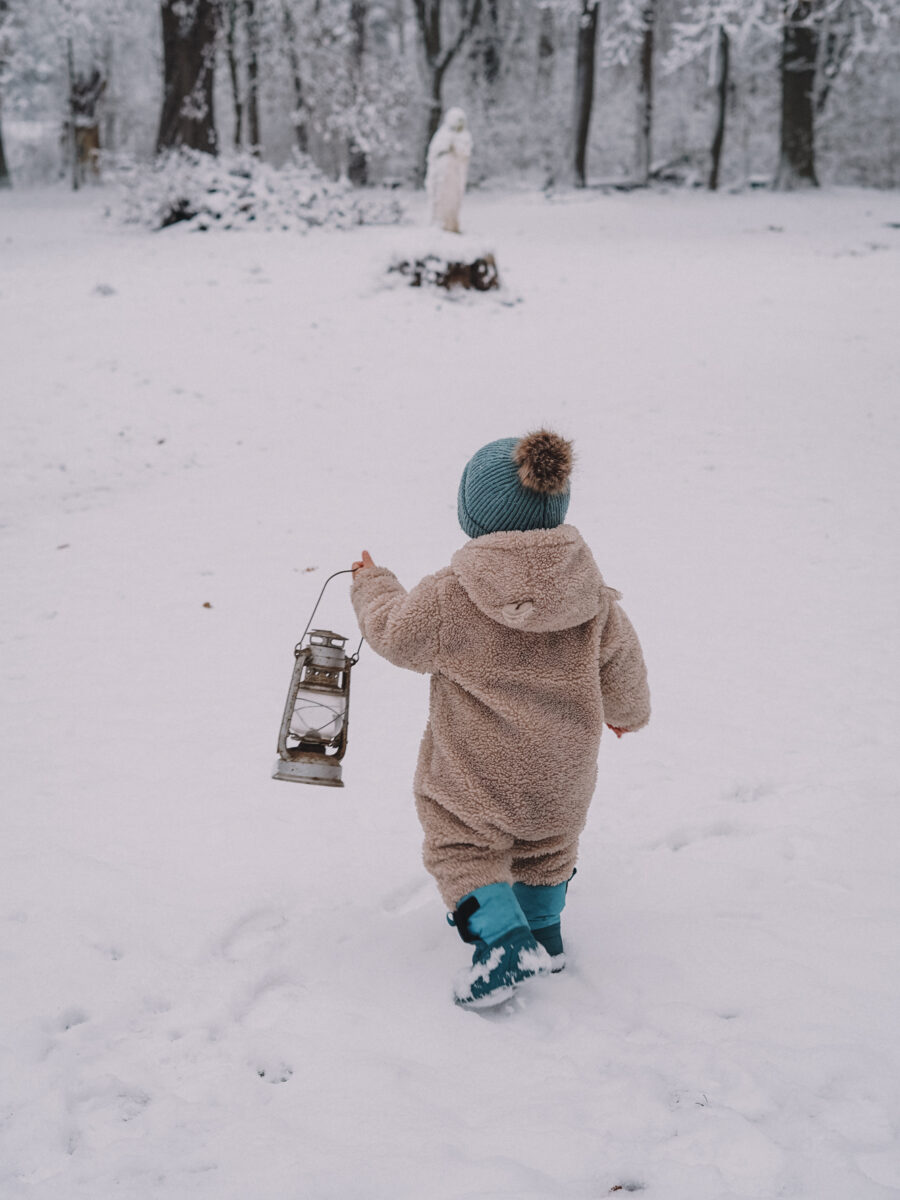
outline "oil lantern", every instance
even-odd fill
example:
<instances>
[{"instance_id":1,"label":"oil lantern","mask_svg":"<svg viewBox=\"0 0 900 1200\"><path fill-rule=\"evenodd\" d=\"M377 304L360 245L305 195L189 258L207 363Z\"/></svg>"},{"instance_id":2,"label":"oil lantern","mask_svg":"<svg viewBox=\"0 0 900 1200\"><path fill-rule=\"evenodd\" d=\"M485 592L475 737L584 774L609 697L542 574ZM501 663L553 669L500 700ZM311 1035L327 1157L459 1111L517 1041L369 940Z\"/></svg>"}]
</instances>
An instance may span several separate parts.
<instances>
[{"instance_id":1,"label":"oil lantern","mask_svg":"<svg viewBox=\"0 0 900 1200\"><path fill-rule=\"evenodd\" d=\"M310 630L295 648L295 663L278 738L278 756L273 773L273 779L329 786L342 787L341 762L346 749L351 669L359 657L346 654L346 638L327 630Z\"/></svg>"}]
</instances>

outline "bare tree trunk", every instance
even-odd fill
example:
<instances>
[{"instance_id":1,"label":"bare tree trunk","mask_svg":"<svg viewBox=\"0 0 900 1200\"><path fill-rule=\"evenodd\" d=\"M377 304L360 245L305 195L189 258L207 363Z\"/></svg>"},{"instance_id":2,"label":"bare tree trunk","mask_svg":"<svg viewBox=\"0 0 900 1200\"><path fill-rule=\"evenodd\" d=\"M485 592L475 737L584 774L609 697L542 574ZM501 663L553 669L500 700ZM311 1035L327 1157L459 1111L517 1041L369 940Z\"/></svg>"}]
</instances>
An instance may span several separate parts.
<instances>
[{"instance_id":1,"label":"bare tree trunk","mask_svg":"<svg viewBox=\"0 0 900 1200\"><path fill-rule=\"evenodd\" d=\"M443 111L443 104L442 93L444 69L437 67L431 72L429 93L428 116L423 153L420 164L421 179L424 180L427 166L427 153L430 143L441 123Z\"/></svg>"},{"instance_id":2,"label":"bare tree trunk","mask_svg":"<svg viewBox=\"0 0 900 1200\"><path fill-rule=\"evenodd\" d=\"M554 16L554 11L550 6L541 7L537 50L538 61L537 72L539 93L545 94L549 91L554 70L556 47L556 38Z\"/></svg>"},{"instance_id":3,"label":"bare tree trunk","mask_svg":"<svg viewBox=\"0 0 900 1200\"><path fill-rule=\"evenodd\" d=\"M79 190L81 181L81 174L79 170L76 127L74 54L72 39L67 38L67 68L69 95L68 102L67 146L69 151L72 187L73 192Z\"/></svg>"},{"instance_id":4,"label":"bare tree trunk","mask_svg":"<svg viewBox=\"0 0 900 1200\"><path fill-rule=\"evenodd\" d=\"M546 6L540 9L540 18L537 52L536 97L540 123L540 137L541 157L544 174L544 187L549 188L555 184L559 161L557 150L559 140L552 124L552 99L556 60L556 34L553 8Z\"/></svg>"},{"instance_id":5,"label":"bare tree trunk","mask_svg":"<svg viewBox=\"0 0 900 1200\"><path fill-rule=\"evenodd\" d=\"M5 155L2 131L2 91L0 91L0 189L12 187L12 182ZM2 36L4 20L7 14L7 0L0 0L0 36ZM2 80L4 61L0 57L0 80Z\"/></svg>"},{"instance_id":6,"label":"bare tree trunk","mask_svg":"<svg viewBox=\"0 0 900 1200\"><path fill-rule=\"evenodd\" d=\"M68 76L68 119L66 123L66 142L72 170L72 191L77 192L87 181L100 179L100 114L98 108L107 86L107 80L100 68L95 66L88 74L76 70L71 37L66 39L66 69Z\"/></svg>"},{"instance_id":7,"label":"bare tree trunk","mask_svg":"<svg viewBox=\"0 0 900 1200\"><path fill-rule=\"evenodd\" d=\"M480 18L482 0L460 0L460 27L456 38L446 50L442 50L441 12L442 0L413 0L417 23L424 47L429 89L429 108L425 139L419 161L418 178L420 183L424 180L428 147L441 122L443 106L442 97L443 80L447 70L459 51L471 35Z\"/></svg>"},{"instance_id":8,"label":"bare tree trunk","mask_svg":"<svg viewBox=\"0 0 900 1200\"><path fill-rule=\"evenodd\" d=\"M368 0L351 0L349 17L351 36L351 67L355 90L359 93L363 85L363 73L366 44L366 25L368 13ZM356 139L351 137L348 147L348 179L354 186L365 186L368 182L368 158Z\"/></svg>"},{"instance_id":9,"label":"bare tree trunk","mask_svg":"<svg viewBox=\"0 0 900 1200\"><path fill-rule=\"evenodd\" d=\"M587 148L594 93L597 30L599 21L599 0L582 0L582 11L580 16L576 50L574 169L576 187L586 187Z\"/></svg>"},{"instance_id":10,"label":"bare tree trunk","mask_svg":"<svg viewBox=\"0 0 900 1200\"><path fill-rule=\"evenodd\" d=\"M501 43L499 5L499 0L487 0L487 14L486 27L483 38L481 39L483 76L491 95L499 80L501 69Z\"/></svg>"},{"instance_id":11,"label":"bare tree trunk","mask_svg":"<svg viewBox=\"0 0 900 1200\"><path fill-rule=\"evenodd\" d=\"M718 190L720 171L720 165L725 133L729 86L730 39L724 26L720 26L718 32L716 93L717 101L717 114L715 131L711 149L711 163L708 188L713 191Z\"/></svg>"},{"instance_id":12,"label":"bare tree trunk","mask_svg":"<svg viewBox=\"0 0 900 1200\"><path fill-rule=\"evenodd\" d=\"M2 131L2 95L0 95L0 189L11 188L12 182L5 156Z\"/></svg>"},{"instance_id":13,"label":"bare tree trunk","mask_svg":"<svg viewBox=\"0 0 900 1200\"><path fill-rule=\"evenodd\" d=\"M294 95L294 110L292 117L298 149L301 154L306 155L309 149L308 128L305 115L305 96L300 58L297 46L297 33L296 24L289 0L283 0L282 5L283 25Z\"/></svg>"},{"instance_id":14,"label":"bare tree trunk","mask_svg":"<svg viewBox=\"0 0 900 1200\"><path fill-rule=\"evenodd\" d=\"M12 187L12 177L6 163L6 155L4 149L4 124L2 124L2 108L4 108L4 97L0 90L0 187ZM0 0L0 46L2 46L2 33L9 5L7 0ZM0 81L4 76L4 60L0 59Z\"/></svg>"},{"instance_id":15,"label":"bare tree trunk","mask_svg":"<svg viewBox=\"0 0 900 1200\"><path fill-rule=\"evenodd\" d=\"M397 46L400 59L405 59L407 46L406 29L406 0L393 0L392 19L397 41Z\"/></svg>"},{"instance_id":16,"label":"bare tree trunk","mask_svg":"<svg viewBox=\"0 0 900 1200\"><path fill-rule=\"evenodd\" d=\"M103 123L102 146L107 153L115 151L117 147L118 127L118 90L113 36L109 33L104 41L103 62L103 76L105 83L103 114ZM112 80L113 86L109 86Z\"/></svg>"},{"instance_id":17,"label":"bare tree trunk","mask_svg":"<svg viewBox=\"0 0 900 1200\"><path fill-rule=\"evenodd\" d=\"M89 75L74 71L71 40L68 44L68 63L70 92L69 103L72 154L73 190L77 190L89 179L96 181L100 178L99 156L100 152L100 123L98 107L106 88L106 80L99 68L94 67Z\"/></svg>"},{"instance_id":18,"label":"bare tree trunk","mask_svg":"<svg viewBox=\"0 0 900 1200\"><path fill-rule=\"evenodd\" d=\"M780 156L773 187L781 191L818 186L814 160L814 95L817 54L817 30L814 23L818 0L787 0L785 8L781 62L782 105L781 114Z\"/></svg>"},{"instance_id":19,"label":"bare tree trunk","mask_svg":"<svg viewBox=\"0 0 900 1200\"><path fill-rule=\"evenodd\" d=\"M244 107L240 76L237 46L237 8L238 0L226 0L224 24L226 57L230 79L235 121L234 127L233 146L237 151L241 148L243 141L243 123Z\"/></svg>"},{"instance_id":20,"label":"bare tree trunk","mask_svg":"<svg viewBox=\"0 0 900 1200\"><path fill-rule=\"evenodd\" d=\"M442 112L442 103L441 96L443 71L440 66L441 44L441 0L414 0L416 14L425 54L429 86L429 107L423 151L420 157L419 171L420 181L424 180L427 158L427 151L431 140L440 124Z\"/></svg>"},{"instance_id":21,"label":"bare tree trunk","mask_svg":"<svg viewBox=\"0 0 900 1200\"><path fill-rule=\"evenodd\" d=\"M635 173L636 183L645 184L649 182L652 165L653 75L653 65L656 13L656 0L651 0L642 7L642 29L639 59L639 73Z\"/></svg>"},{"instance_id":22,"label":"bare tree trunk","mask_svg":"<svg viewBox=\"0 0 900 1200\"><path fill-rule=\"evenodd\" d=\"M218 0L161 0L163 44L164 94L157 140L157 152L181 147L212 154L218 153L218 141L214 119L213 90L215 59L215 43L218 21Z\"/></svg>"},{"instance_id":23,"label":"bare tree trunk","mask_svg":"<svg viewBox=\"0 0 900 1200\"><path fill-rule=\"evenodd\" d=\"M853 43L854 27L846 0L840 0L837 9L824 14L818 32L814 111L816 117L822 116L833 84L838 76Z\"/></svg>"},{"instance_id":24,"label":"bare tree trunk","mask_svg":"<svg viewBox=\"0 0 900 1200\"><path fill-rule=\"evenodd\" d=\"M244 7L246 30L247 58L247 108L249 149L252 155L259 157L261 152L261 141L259 111L259 27L255 0L244 0Z\"/></svg>"}]
</instances>

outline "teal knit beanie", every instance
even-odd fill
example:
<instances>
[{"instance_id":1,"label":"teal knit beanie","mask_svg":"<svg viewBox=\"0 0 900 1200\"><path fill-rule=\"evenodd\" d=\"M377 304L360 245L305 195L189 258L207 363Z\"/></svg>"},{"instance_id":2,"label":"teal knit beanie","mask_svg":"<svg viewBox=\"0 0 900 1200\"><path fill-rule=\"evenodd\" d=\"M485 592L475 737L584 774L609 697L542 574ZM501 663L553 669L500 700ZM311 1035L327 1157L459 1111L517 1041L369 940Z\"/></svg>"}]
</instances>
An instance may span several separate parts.
<instances>
[{"instance_id":1,"label":"teal knit beanie","mask_svg":"<svg viewBox=\"0 0 900 1200\"><path fill-rule=\"evenodd\" d=\"M505 438L489 443L476 452L464 469L458 492L458 517L463 530L472 539L497 531L549 529L564 523L570 497L569 480L572 464L572 444L550 431L540 430L521 439Z\"/></svg>"}]
</instances>

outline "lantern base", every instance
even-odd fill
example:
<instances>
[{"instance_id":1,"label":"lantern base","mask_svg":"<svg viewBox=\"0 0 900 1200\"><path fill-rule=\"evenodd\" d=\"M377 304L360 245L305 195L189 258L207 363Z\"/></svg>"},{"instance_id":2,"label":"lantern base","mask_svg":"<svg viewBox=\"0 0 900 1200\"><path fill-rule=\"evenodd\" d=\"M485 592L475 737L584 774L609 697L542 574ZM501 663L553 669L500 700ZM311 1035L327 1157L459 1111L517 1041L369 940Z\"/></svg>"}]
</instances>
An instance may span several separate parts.
<instances>
[{"instance_id":1,"label":"lantern base","mask_svg":"<svg viewBox=\"0 0 900 1200\"><path fill-rule=\"evenodd\" d=\"M289 759L277 758L271 778L278 780L298 782L322 786L343 787L340 761L322 754L305 754Z\"/></svg>"}]
</instances>

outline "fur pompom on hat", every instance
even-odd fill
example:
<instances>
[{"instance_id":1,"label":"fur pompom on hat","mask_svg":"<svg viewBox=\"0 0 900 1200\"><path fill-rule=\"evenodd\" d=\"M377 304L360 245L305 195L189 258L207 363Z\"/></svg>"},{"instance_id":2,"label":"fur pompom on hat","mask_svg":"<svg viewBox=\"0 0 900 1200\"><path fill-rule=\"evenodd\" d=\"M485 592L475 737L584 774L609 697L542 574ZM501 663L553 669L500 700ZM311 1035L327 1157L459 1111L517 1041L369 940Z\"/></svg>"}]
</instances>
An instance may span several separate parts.
<instances>
[{"instance_id":1,"label":"fur pompom on hat","mask_svg":"<svg viewBox=\"0 0 900 1200\"><path fill-rule=\"evenodd\" d=\"M569 481L573 463L572 444L553 432L543 429L521 438L505 438L492 442L478 450L464 469L458 493L458 514L461 527L471 539L495 532L554 528L564 522L570 498Z\"/></svg>"}]
</instances>

